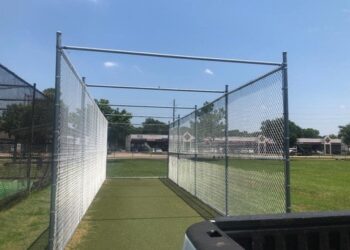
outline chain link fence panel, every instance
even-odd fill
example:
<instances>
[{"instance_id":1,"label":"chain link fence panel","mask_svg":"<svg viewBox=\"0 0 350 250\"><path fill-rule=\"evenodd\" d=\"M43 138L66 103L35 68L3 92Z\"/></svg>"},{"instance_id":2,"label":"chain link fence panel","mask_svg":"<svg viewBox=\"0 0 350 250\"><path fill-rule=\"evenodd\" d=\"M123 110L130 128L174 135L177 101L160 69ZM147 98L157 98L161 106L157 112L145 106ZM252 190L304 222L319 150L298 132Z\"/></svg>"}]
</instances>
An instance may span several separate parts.
<instances>
[{"instance_id":1,"label":"chain link fence panel","mask_svg":"<svg viewBox=\"0 0 350 250\"><path fill-rule=\"evenodd\" d=\"M283 68L279 68L238 89L227 94L211 103L205 103L203 107L170 125L169 138L169 178L183 188L222 214L233 215L276 213L285 212L286 199L285 180L285 144L283 93Z\"/></svg>"},{"instance_id":2,"label":"chain link fence panel","mask_svg":"<svg viewBox=\"0 0 350 250\"><path fill-rule=\"evenodd\" d=\"M59 91L59 109L56 127L58 133L56 145L57 150L55 159L57 168L56 178L54 182L56 185L54 207L55 218L51 227L51 244L53 249L63 249L70 239L83 216L106 178L107 135L108 122L105 118L94 101L87 92L84 85L72 66L67 57L62 52L60 60L60 87L55 91Z\"/></svg>"},{"instance_id":3,"label":"chain link fence panel","mask_svg":"<svg viewBox=\"0 0 350 250\"><path fill-rule=\"evenodd\" d=\"M230 215L254 214L281 213L285 211L285 186L284 163L283 159L284 141L283 100L282 89L282 71L277 71L248 86L228 95L228 197L228 211Z\"/></svg>"}]
</instances>

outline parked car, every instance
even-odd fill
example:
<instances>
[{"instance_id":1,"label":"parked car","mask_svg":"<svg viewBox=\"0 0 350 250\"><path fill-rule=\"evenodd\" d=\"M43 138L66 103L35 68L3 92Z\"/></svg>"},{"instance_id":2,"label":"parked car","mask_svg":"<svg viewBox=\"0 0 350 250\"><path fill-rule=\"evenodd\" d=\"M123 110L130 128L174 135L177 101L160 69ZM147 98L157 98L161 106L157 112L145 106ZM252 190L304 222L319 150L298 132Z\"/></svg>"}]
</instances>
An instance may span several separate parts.
<instances>
[{"instance_id":1,"label":"parked car","mask_svg":"<svg viewBox=\"0 0 350 250\"><path fill-rule=\"evenodd\" d=\"M295 147L291 147L293 148L289 148L289 154L292 155L296 155L297 153L297 148Z\"/></svg>"},{"instance_id":2,"label":"parked car","mask_svg":"<svg viewBox=\"0 0 350 250\"><path fill-rule=\"evenodd\" d=\"M152 152L159 153L163 152L163 150L159 148L154 148L153 147Z\"/></svg>"}]
</instances>

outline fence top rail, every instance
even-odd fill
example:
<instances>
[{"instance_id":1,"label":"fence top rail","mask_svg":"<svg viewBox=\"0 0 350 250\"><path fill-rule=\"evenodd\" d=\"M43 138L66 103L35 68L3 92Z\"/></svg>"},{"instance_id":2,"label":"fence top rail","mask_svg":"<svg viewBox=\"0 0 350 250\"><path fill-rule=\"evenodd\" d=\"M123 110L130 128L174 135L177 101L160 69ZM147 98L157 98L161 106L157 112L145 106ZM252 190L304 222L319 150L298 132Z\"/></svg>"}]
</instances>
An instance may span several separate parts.
<instances>
[{"instance_id":1,"label":"fence top rail","mask_svg":"<svg viewBox=\"0 0 350 250\"><path fill-rule=\"evenodd\" d=\"M160 118L169 119L174 117L166 116L160 116L144 115L135 115L119 114L105 114L105 116L110 116L125 117L129 117L134 118L132 117L141 118Z\"/></svg>"},{"instance_id":2,"label":"fence top rail","mask_svg":"<svg viewBox=\"0 0 350 250\"><path fill-rule=\"evenodd\" d=\"M106 88L113 88L126 89L145 90L167 91L172 91L189 92L193 92L212 93L225 93L225 91L220 90L216 90L196 89L186 89L174 88L170 88L150 87L133 86L117 85L112 85L92 84L86 84L86 87Z\"/></svg>"},{"instance_id":3,"label":"fence top rail","mask_svg":"<svg viewBox=\"0 0 350 250\"><path fill-rule=\"evenodd\" d=\"M111 122L107 124L112 125L127 125L142 126L167 126L165 127L169 126L168 124L164 124L150 123L142 124L144 123L123 123L115 122Z\"/></svg>"},{"instance_id":4,"label":"fence top rail","mask_svg":"<svg viewBox=\"0 0 350 250\"><path fill-rule=\"evenodd\" d=\"M144 108L155 108L172 109L188 109L192 110L196 109L193 107L175 106L167 106L149 105L136 105L118 104L98 104L101 106L122 107L132 107L139 108L137 107Z\"/></svg>"},{"instance_id":5,"label":"fence top rail","mask_svg":"<svg viewBox=\"0 0 350 250\"><path fill-rule=\"evenodd\" d=\"M148 52L135 51L121 50L113 49L95 48L89 47L69 46L63 46L60 48L67 50L75 50L82 51L97 52L110 53L140 56L155 57L175 59L193 60L202 61L207 61L227 63L251 64L257 65L276 66L281 66L282 63L263 61L247 60L225 58L198 56L181 55L171 54L160 53Z\"/></svg>"}]
</instances>

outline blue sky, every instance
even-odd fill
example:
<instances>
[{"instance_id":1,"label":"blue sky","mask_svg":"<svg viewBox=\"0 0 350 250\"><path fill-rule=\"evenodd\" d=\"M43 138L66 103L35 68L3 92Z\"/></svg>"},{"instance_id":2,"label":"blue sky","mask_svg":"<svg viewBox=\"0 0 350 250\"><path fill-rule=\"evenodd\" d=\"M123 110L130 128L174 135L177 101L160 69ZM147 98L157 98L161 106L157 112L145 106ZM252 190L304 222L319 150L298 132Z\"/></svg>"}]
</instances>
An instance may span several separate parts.
<instances>
[{"instance_id":1,"label":"blue sky","mask_svg":"<svg viewBox=\"0 0 350 250\"><path fill-rule=\"evenodd\" d=\"M288 51L289 67L290 101L290 118L302 127L312 127L320 130L321 134L338 133L337 126L350 123L350 48L350 4L349 0L327 1L282 1L262 0L208 1L200 0L152 1L72 0L10 0L2 2L0 13L0 62L5 65L30 82L36 82L41 90L53 86L54 80L55 46L55 31L63 31L63 44L156 52L277 61L281 61L282 51ZM190 62L107 54L72 52L68 53L82 76L87 76L87 83L116 83L143 86L152 86L223 89L226 83L232 89L272 68L263 66L240 65L200 62ZM164 92L140 92L128 90L103 90L91 89L91 95L97 98L105 97L118 104L171 105L173 98L180 105L187 106L200 105L206 100L211 100L219 96L214 94L196 94ZM171 111L161 110L128 109L136 115L171 115ZM180 115L185 115L187 111L181 111ZM142 121L138 119L133 120L137 123Z\"/></svg>"}]
</instances>

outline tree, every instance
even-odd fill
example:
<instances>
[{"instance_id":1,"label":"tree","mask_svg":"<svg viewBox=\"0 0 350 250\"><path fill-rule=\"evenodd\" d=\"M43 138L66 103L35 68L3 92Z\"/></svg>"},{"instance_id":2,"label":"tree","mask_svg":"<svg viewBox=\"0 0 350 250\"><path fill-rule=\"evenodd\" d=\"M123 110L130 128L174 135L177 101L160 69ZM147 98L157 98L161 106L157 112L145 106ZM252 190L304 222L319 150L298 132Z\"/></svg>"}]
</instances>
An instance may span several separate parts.
<instances>
[{"instance_id":1,"label":"tree","mask_svg":"<svg viewBox=\"0 0 350 250\"><path fill-rule=\"evenodd\" d=\"M281 141L281 138L285 137L284 136L284 131L283 118L276 118L278 119L270 120L266 120L261 123L261 131L264 136L272 139L276 142ZM303 132L302 128L291 121L289 121L289 125L290 145L292 147L296 146L297 137L298 138L302 137Z\"/></svg>"},{"instance_id":2,"label":"tree","mask_svg":"<svg viewBox=\"0 0 350 250\"><path fill-rule=\"evenodd\" d=\"M339 135L338 133L339 138L341 138L343 142L344 143L349 146L350 146L350 124L348 124L344 126L339 126Z\"/></svg>"},{"instance_id":3,"label":"tree","mask_svg":"<svg viewBox=\"0 0 350 250\"><path fill-rule=\"evenodd\" d=\"M0 114L0 131L4 131L9 137L14 139L14 158L16 158L16 153L17 143L21 143L23 148L26 149L32 143L36 145L41 145L44 147L51 142L52 136L53 109L54 89L47 89L43 91L44 95L39 92L36 93L36 96L34 108L34 114L32 114L32 103L23 103L23 102L7 105L5 110ZM31 141L32 137L32 127L34 132L33 141ZM25 153L24 149L22 152Z\"/></svg>"},{"instance_id":4,"label":"tree","mask_svg":"<svg viewBox=\"0 0 350 250\"><path fill-rule=\"evenodd\" d=\"M126 136L130 134L134 129L130 121L132 117L131 113L129 113L124 109L121 110L112 108L109 103L109 100L103 99L95 100L95 101L104 115L105 115L109 123L108 134L108 144L110 148L124 148Z\"/></svg>"},{"instance_id":5,"label":"tree","mask_svg":"<svg viewBox=\"0 0 350 250\"><path fill-rule=\"evenodd\" d=\"M168 134L168 131L167 124L158 120L151 118L147 118L142 124L142 133L145 134L160 134L164 135Z\"/></svg>"},{"instance_id":6,"label":"tree","mask_svg":"<svg viewBox=\"0 0 350 250\"><path fill-rule=\"evenodd\" d=\"M224 137L225 129L225 113L224 108L216 108L213 103L204 102L203 106L198 112L197 134L199 140L203 140L205 138L209 139L209 143L213 142L215 138L220 137ZM191 122L192 131L194 131L194 122Z\"/></svg>"},{"instance_id":7,"label":"tree","mask_svg":"<svg viewBox=\"0 0 350 250\"><path fill-rule=\"evenodd\" d=\"M339 137L339 136L334 134L330 134L329 137L329 138L334 139L340 138Z\"/></svg>"},{"instance_id":8,"label":"tree","mask_svg":"<svg viewBox=\"0 0 350 250\"><path fill-rule=\"evenodd\" d=\"M314 129L310 128L305 128L307 129L303 129L302 128L301 137L306 138L320 138L320 134L319 130Z\"/></svg>"},{"instance_id":9,"label":"tree","mask_svg":"<svg viewBox=\"0 0 350 250\"><path fill-rule=\"evenodd\" d=\"M300 138L320 138L320 132L317 130L312 128L308 128L304 129L299 126L292 121L289 121L289 128L290 146L292 147L296 146L297 139ZM276 118L278 119L271 120L267 120L262 122L261 129L262 132L266 137L278 140L278 138L283 138L283 134L282 134L284 130L283 122L283 118Z\"/></svg>"}]
</instances>

